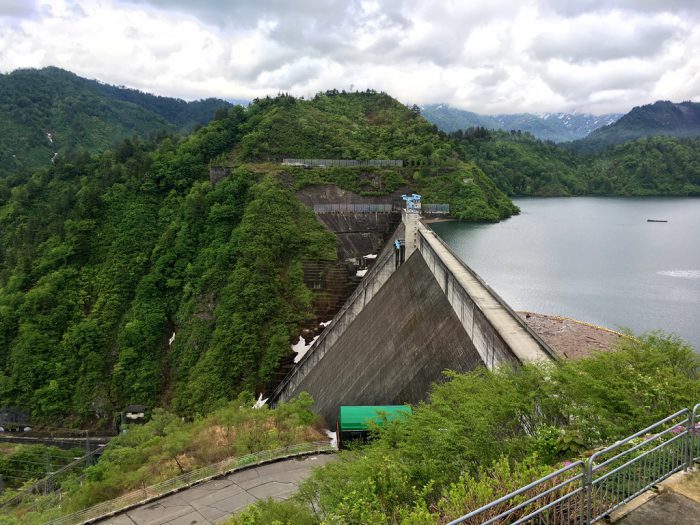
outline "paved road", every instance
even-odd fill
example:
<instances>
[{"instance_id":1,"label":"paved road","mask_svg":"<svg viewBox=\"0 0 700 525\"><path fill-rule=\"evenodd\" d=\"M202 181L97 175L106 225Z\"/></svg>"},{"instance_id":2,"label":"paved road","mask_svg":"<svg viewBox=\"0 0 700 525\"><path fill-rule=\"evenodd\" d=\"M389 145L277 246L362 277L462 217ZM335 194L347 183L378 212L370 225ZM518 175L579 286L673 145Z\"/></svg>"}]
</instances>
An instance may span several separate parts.
<instances>
[{"instance_id":1,"label":"paved road","mask_svg":"<svg viewBox=\"0 0 700 525\"><path fill-rule=\"evenodd\" d=\"M102 525L199 525L220 522L258 500L270 497L279 500L286 499L296 492L299 482L308 477L312 468L326 463L336 458L331 454L320 454L281 461L234 473L226 477L201 484L107 519L96 522Z\"/></svg>"}]
</instances>

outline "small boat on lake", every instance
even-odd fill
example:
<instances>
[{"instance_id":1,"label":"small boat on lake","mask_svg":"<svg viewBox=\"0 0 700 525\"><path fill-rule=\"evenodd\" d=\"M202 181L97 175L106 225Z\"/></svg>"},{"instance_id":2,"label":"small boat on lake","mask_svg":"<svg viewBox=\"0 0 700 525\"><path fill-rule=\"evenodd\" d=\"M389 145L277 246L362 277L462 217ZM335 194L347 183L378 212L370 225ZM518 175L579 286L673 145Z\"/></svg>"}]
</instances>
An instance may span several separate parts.
<instances>
[{"instance_id":1,"label":"small boat on lake","mask_svg":"<svg viewBox=\"0 0 700 525\"><path fill-rule=\"evenodd\" d=\"M662 223L666 223L669 221L667 220L651 219L647 219L647 222Z\"/></svg>"}]
</instances>

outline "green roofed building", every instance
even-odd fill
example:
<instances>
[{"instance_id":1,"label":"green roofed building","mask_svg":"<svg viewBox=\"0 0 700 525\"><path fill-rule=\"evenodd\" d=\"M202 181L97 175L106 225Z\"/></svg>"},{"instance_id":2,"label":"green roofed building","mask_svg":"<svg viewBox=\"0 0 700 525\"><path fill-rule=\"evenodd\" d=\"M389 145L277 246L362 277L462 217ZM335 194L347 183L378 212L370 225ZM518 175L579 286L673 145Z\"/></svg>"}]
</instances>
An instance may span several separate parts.
<instances>
[{"instance_id":1,"label":"green roofed building","mask_svg":"<svg viewBox=\"0 0 700 525\"><path fill-rule=\"evenodd\" d=\"M338 444L341 446L349 441L361 439L366 439L373 423L380 425L385 421L390 421L412 413L412 408L407 405L382 405L380 406L341 406L339 410L339 415L337 427Z\"/></svg>"}]
</instances>

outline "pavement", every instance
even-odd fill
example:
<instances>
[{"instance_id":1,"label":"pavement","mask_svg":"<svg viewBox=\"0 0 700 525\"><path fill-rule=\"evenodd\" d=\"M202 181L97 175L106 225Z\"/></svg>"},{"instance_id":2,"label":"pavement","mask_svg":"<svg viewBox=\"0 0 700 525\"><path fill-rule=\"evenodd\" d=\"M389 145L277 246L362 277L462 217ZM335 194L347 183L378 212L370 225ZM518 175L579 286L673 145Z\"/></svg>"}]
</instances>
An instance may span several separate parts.
<instances>
[{"instance_id":1,"label":"pavement","mask_svg":"<svg viewBox=\"0 0 700 525\"><path fill-rule=\"evenodd\" d=\"M237 472L222 478L203 483L120 514L95 522L101 525L203 525L220 522L237 513L258 500L270 498L281 500L287 499L297 491L299 483L310 475L312 468L323 465L336 458L331 454L320 454L280 461Z\"/></svg>"},{"instance_id":2,"label":"pavement","mask_svg":"<svg viewBox=\"0 0 700 525\"><path fill-rule=\"evenodd\" d=\"M649 492L634 500L614 513L611 521L617 525L700 525L700 470L679 473L660 484L658 494Z\"/></svg>"}]
</instances>

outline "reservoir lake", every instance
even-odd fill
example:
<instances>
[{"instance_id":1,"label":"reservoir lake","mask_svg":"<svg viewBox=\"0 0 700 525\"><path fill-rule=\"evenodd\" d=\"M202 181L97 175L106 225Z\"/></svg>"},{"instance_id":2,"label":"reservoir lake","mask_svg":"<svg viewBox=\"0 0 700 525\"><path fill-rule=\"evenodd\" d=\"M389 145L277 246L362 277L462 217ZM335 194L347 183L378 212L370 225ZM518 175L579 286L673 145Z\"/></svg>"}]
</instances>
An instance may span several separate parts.
<instances>
[{"instance_id":1,"label":"reservoir lake","mask_svg":"<svg viewBox=\"0 0 700 525\"><path fill-rule=\"evenodd\" d=\"M515 309L569 317L613 329L630 328L636 333L659 329L679 335L700 352L700 198L637 198L575 197L571 198L522 198L513 200L521 209L521 214L496 224L478 224L458 222L435 223L430 225L450 247ZM647 222L647 219L667 220L667 223Z\"/></svg>"}]
</instances>

